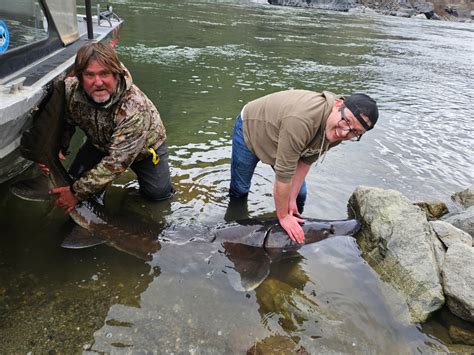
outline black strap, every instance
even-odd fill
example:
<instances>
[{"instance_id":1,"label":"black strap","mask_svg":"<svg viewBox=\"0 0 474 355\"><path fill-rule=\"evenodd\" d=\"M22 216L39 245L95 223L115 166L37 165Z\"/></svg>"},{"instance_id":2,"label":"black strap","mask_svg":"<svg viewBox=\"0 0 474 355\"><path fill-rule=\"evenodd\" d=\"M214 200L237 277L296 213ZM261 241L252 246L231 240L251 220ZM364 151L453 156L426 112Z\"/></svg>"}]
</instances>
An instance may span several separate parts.
<instances>
[{"instance_id":1,"label":"black strap","mask_svg":"<svg viewBox=\"0 0 474 355\"><path fill-rule=\"evenodd\" d=\"M358 107L354 104L349 103L349 104L344 103L346 107L350 110L357 119L359 121L366 131L370 130L371 128L366 122L361 115L361 112Z\"/></svg>"}]
</instances>

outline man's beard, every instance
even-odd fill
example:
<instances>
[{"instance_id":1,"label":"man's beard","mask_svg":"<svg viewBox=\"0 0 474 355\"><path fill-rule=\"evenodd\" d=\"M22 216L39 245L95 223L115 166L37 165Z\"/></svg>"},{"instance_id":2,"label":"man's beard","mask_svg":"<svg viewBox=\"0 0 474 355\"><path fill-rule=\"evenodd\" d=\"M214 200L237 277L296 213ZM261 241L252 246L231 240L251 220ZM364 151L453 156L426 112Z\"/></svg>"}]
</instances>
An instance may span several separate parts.
<instances>
[{"instance_id":1,"label":"man's beard","mask_svg":"<svg viewBox=\"0 0 474 355\"><path fill-rule=\"evenodd\" d=\"M103 104L109 101L111 97L111 96L109 93L107 96L103 96L99 98L94 98L94 96L91 96L91 98L95 103L99 104Z\"/></svg>"}]
</instances>

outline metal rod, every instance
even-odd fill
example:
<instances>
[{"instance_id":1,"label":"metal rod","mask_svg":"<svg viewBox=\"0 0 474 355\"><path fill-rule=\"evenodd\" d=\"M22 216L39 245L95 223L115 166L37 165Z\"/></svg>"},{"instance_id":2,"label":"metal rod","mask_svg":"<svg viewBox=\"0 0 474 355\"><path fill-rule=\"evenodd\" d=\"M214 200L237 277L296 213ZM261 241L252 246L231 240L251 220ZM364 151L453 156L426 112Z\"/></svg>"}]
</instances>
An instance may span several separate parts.
<instances>
[{"instance_id":1,"label":"metal rod","mask_svg":"<svg viewBox=\"0 0 474 355\"><path fill-rule=\"evenodd\" d=\"M91 0L85 0L86 19L87 23L87 27L88 39L91 40L94 38L93 29L92 17L91 8Z\"/></svg>"}]
</instances>

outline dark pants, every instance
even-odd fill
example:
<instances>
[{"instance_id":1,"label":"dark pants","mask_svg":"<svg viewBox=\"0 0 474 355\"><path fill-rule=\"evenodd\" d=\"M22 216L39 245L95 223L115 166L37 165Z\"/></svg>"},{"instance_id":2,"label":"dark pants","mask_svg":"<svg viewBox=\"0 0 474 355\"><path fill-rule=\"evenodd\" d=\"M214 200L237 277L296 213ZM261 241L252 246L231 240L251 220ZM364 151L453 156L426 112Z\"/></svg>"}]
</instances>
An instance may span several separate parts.
<instances>
[{"instance_id":1,"label":"dark pants","mask_svg":"<svg viewBox=\"0 0 474 355\"><path fill-rule=\"evenodd\" d=\"M156 155L160 156L160 162L156 165L153 164L151 155L142 160L133 162L130 167L134 171L137 176L139 185L140 193L150 200L158 201L170 198L174 193L170 177L168 151L166 144L162 144L156 151ZM79 150L69 170L69 172L73 179L77 180L85 173L97 165L107 154L99 150L88 141L85 142Z\"/></svg>"}]
</instances>

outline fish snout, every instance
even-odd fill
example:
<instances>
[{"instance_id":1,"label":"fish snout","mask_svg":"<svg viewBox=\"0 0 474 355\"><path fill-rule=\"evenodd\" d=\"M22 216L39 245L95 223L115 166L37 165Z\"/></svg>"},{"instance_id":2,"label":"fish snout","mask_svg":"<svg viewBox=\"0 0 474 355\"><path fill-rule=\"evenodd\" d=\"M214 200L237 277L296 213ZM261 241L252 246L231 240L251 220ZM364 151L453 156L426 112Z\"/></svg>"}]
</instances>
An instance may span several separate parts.
<instances>
[{"instance_id":1,"label":"fish snout","mask_svg":"<svg viewBox=\"0 0 474 355\"><path fill-rule=\"evenodd\" d=\"M338 221L338 222L331 225L331 233L335 235L353 235L357 233L360 229L361 228L361 224L358 220L354 219L349 219L351 220Z\"/></svg>"}]
</instances>

